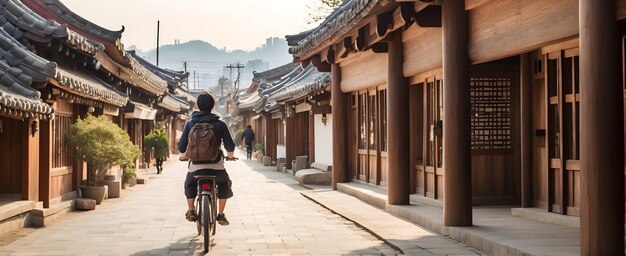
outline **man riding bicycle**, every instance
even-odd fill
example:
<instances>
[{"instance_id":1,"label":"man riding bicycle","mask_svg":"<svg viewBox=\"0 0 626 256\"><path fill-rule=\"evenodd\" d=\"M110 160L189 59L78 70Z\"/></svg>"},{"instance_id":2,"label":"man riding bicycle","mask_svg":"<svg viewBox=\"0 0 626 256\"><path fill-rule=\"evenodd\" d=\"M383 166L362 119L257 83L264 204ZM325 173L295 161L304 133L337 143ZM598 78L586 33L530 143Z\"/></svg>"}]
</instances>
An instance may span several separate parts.
<instances>
[{"instance_id":1,"label":"man riding bicycle","mask_svg":"<svg viewBox=\"0 0 626 256\"><path fill-rule=\"evenodd\" d=\"M219 140L220 145L223 143L227 153L226 159L223 157L223 153L220 153L219 161L211 162L199 162L189 161L189 169L184 184L185 197L187 198L188 210L185 215L186 219L190 221L196 221L198 217L194 210L195 198L197 194L197 184L194 175L206 175L215 176L216 183L218 187L217 195L219 208L216 220L221 225L228 225L229 223L224 213L227 199L233 196L231 188L232 183L224 166L224 160L230 160L234 160L234 153L235 145L226 124L216 115L211 112L215 104L213 96L207 93L198 95L197 104L200 111L193 111L191 120L185 124L178 146L179 151L184 154L187 149L189 134L195 124L202 123L208 123L212 124L214 134Z\"/></svg>"}]
</instances>

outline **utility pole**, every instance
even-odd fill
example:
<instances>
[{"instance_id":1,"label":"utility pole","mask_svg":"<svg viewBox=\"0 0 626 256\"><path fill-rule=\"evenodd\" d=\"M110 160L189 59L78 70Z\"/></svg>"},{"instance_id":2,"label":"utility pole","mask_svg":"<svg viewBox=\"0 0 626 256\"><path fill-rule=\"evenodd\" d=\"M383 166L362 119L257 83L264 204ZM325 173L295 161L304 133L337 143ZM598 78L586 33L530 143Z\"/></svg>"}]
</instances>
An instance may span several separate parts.
<instances>
[{"instance_id":1,"label":"utility pole","mask_svg":"<svg viewBox=\"0 0 626 256\"><path fill-rule=\"evenodd\" d=\"M187 62L186 61L182 64L184 64L184 72L187 72Z\"/></svg>"},{"instance_id":2,"label":"utility pole","mask_svg":"<svg viewBox=\"0 0 626 256\"><path fill-rule=\"evenodd\" d=\"M161 21L157 20L157 36L156 45L157 43L156 50L156 65L159 66L159 46L160 28L160 22Z\"/></svg>"},{"instance_id":3,"label":"utility pole","mask_svg":"<svg viewBox=\"0 0 626 256\"><path fill-rule=\"evenodd\" d=\"M193 72L194 84L193 88L196 89L196 84L197 80L196 77L196 71L194 70Z\"/></svg>"},{"instance_id":4,"label":"utility pole","mask_svg":"<svg viewBox=\"0 0 626 256\"><path fill-rule=\"evenodd\" d=\"M234 83L234 88L235 92L234 95L236 96L238 89L239 80L240 76L240 69L244 68L245 66L239 63L238 63L235 65L231 64L224 67L229 69L232 71L233 69L237 69L237 77Z\"/></svg>"}]
</instances>

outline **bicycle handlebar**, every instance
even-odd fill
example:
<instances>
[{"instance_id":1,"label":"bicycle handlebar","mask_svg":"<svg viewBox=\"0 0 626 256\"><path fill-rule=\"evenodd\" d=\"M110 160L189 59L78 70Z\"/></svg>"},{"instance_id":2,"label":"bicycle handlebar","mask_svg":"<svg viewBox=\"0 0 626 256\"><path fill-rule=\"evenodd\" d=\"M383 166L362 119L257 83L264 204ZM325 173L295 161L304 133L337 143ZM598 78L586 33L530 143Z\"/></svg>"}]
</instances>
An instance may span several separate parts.
<instances>
[{"instance_id":1,"label":"bicycle handlebar","mask_svg":"<svg viewBox=\"0 0 626 256\"><path fill-rule=\"evenodd\" d=\"M224 157L224 160L227 161L235 161L239 159L237 157L227 158L229 157ZM186 158L185 155L181 155L179 158L180 161L187 161L190 160Z\"/></svg>"}]
</instances>

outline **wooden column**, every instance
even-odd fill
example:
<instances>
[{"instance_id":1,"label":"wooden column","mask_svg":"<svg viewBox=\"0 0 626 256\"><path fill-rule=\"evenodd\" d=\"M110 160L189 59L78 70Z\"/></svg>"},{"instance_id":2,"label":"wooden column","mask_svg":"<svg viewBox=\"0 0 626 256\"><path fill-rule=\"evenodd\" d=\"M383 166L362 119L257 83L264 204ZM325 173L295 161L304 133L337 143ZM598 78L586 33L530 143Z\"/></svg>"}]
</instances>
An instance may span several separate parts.
<instances>
[{"instance_id":1,"label":"wooden column","mask_svg":"<svg viewBox=\"0 0 626 256\"><path fill-rule=\"evenodd\" d=\"M533 143L532 120L532 98L531 88L532 84L530 80L531 74L530 61L530 57L528 53L520 55L520 117L521 163L521 192L521 207L532 207L532 147Z\"/></svg>"},{"instance_id":2,"label":"wooden column","mask_svg":"<svg viewBox=\"0 0 626 256\"><path fill-rule=\"evenodd\" d=\"M315 163L315 133L314 129L315 125L314 115L313 110L309 111L309 123L308 144L309 148L308 146L309 155L308 153L309 167L314 161Z\"/></svg>"},{"instance_id":3,"label":"wooden column","mask_svg":"<svg viewBox=\"0 0 626 256\"><path fill-rule=\"evenodd\" d=\"M580 77L581 111L580 115L581 177L580 181L581 189L580 225L581 255L624 255L624 155L623 92L619 80L620 54L618 31L616 20L616 1L579 0L580 60Z\"/></svg>"},{"instance_id":4,"label":"wooden column","mask_svg":"<svg viewBox=\"0 0 626 256\"><path fill-rule=\"evenodd\" d=\"M340 89L341 75L341 70L338 64L331 64L331 91L332 117L333 125L332 129L333 135L333 149L332 182L332 186L335 191L337 188L337 183L349 182L348 157L347 151L348 149L348 139L349 133L348 129L349 125L348 121L349 117L348 113L350 106L348 95L344 94Z\"/></svg>"},{"instance_id":5,"label":"wooden column","mask_svg":"<svg viewBox=\"0 0 626 256\"><path fill-rule=\"evenodd\" d=\"M264 154L272 158L272 160L276 160L276 140L277 142L276 134L276 130L275 121L271 118L271 114L266 114L265 117L266 117L265 126L266 135L263 144L264 142Z\"/></svg>"},{"instance_id":6,"label":"wooden column","mask_svg":"<svg viewBox=\"0 0 626 256\"><path fill-rule=\"evenodd\" d=\"M22 199L24 200L39 201L39 156L39 120L33 119L25 119L25 124L26 132L24 132L25 137L23 142L25 146L23 147L22 158L24 163L22 173ZM36 131L33 130L34 126L33 123L36 123Z\"/></svg>"},{"instance_id":7,"label":"wooden column","mask_svg":"<svg viewBox=\"0 0 626 256\"><path fill-rule=\"evenodd\" d=\"M443 142L444 193L443 208L444 226L472 226L471 153L470 136L470 98L468 44L468 28L467 15L464 4L465 0L445 0L442 5L443 59Z\"/></svg>"},{"instance_id":8,"label":"wooden column","mask_svg":"<svg viewBox=\"0 0 626 256\"><path fill-rule=\"evenodd\" d=\"M404 205L409 204L410 187L409 148L409 88L407 79L403 75L403 55L402 34L402 30L396 30L391 36L391 40L388 44L388 64L387 113L392 113L387 116L387 131L392 131L387 133L388 147L388 203L394 205Z\"/></svg>"},{"instance_id":9,"label":"wooden column","mask_svg":"<svg viewBox=\"0 0 626 256\"><path fill-rule=\"evenodd\" d=\"M46 121L40 121L40 132L41 132L40 136L41 144L40 142L39 183L39 200L43 201L44 208L49 208L50 204L50 172L52 168L52 164L53 128L51 119Z\"/></svg>"}]
</instances>

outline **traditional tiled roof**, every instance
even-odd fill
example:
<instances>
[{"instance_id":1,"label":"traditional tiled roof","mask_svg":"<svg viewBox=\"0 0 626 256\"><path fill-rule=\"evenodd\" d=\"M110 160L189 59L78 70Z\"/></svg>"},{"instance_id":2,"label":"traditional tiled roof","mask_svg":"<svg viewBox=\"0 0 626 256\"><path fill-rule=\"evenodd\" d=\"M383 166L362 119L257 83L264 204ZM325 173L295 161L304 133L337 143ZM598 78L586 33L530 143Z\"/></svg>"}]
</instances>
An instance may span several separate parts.
<instances>
[{"instance_id":1,"label":"traditional tiled roof","mask_svg":"<svg viewBox=\"0 0 626 256\"><path fill-rule=\"evenodd\" d=\"M278 102L291 99L296 99L305 96L309 94L320 90L324 88L329 85L330 81L330 74L326 72L319 72L316 68L311 65L302 71L302 75L285 86L280 90L268 97L268 104L272 104Z\"/></svg>"},{"instance_id":2,"label":"traditional tiled roof","mask_svg":"<svg viewBox=\"0 0 626 256\"><path fill-rule=\"evenodd\" d=\"M144 66L134 57L130 55L127 55L131 68L132 72L136 75L141 79L146 82L157 91L161 91L158 95L161 95L167 90L168 86L167 82L149 70Z\"/></svg>"},{"instance_id":3,"label":"traditional tiled roof","mask_svg":"<svg viewBox=\"0 0 626 256\"><path fill-rule=\"evenodd\" d=\"M36 1L40 1L46 5L59 16L69 23L70 23L101 38L105 39L111 42L114 42L120 39L124 31L124 27L122 25L122 29L118 31L109 30L98 25L86 19L75 13L68 8L58 0L34 0Z\"/></svg>"},{"instance_id":4,"label":"traditional tiled roof","mask_svg":"<svg viewBox=\"0 0 626 256\"><path fill-rule=\"evenodd\" d=\"M292 71L298 66L301 64L296 62L291 62L281 66L268 70L261 72L253 72L253 83L267 82L269 81L270 82L280 78L281 77Z\"/></svg>"},{"instance_id":5,"label":"traditional tiled roof","mask_svg":"<svg viewBox=\"0 0 626 256\"><path fill-rule=\"evenodd\" d=\"M117 91L111 86L102 81L96 77L81 73L75 71L71 72L58 67L54 77L63 87L69 91L85 97L91 98L97 100L121 107L121 106L125 106L128 100L128 96Z\"/></svg>"},{"instance_id":6,"label":"traditional tiled roof","mask_svg":"<svg viewBox=\"0 0 626 256\"><path fill-rule=\"evenodd\" d=\"M0 27L0 114L13 117L22 118L30 118L30 117L47 119L52 117L53 110L50 106L41 101L39 92L30 87L35 82L46 82L53 73L56 67L55 63L45 61L29 51Z\"/></svg>"},{"instance_id":7,"label":"traditional tiled roof","mask_svg":"<svg viewBox=\"0 0 626 256\"><path fill-rule=\"evenodd\" d=\"M138 56L134 50L132 51L126 51L133 56L136 61L155 74L166 81L171 88L186 87L189 74L188 72L171 70L159 67L149 62Z\"/></svg>"},{"instance_id":8,"label":"traditional tiled roof","mask_svg":"<svg viewBox=\"0 0 626 256\"><path fill-rule=\"evenodd\" d=\"M341 36L342 36L350 30L357 24L365 18L380 0L346 0L337 8L317 27L312 30L295 35L287 36L287 39L290 40L289 45L295 45L289 48L289 52L297 58L301 56L305 56L310 55L312 51L326 47L332 44Z\"/></svg>"},{"instance_id":9,"label":"traditional tiled roof","mask_svg":"<svg viewBox=\"0 0 626 256\"><path fill-rule=\"evenodd\" d=\"M0 0L0 25L13 37L20 41L24 44L23 37L26 37L31 40L41 42L48 42L53 38L59 39L73 48L88 54L94 55L98 51L104 50L104 46L100 43L92 41L77 33L69 29L65 26L53 21L45 19L31 10L18 0Z\"/></svg>"},{"instance_id":10,"label":"traditional tiled roof","mask_svg":"<svg viewBox=\"0 0 626 256\"><path fill-rule=\"evenodd\" d=\"M253 109L255 112L259 113L263 111L267 111L267 104L268 98L272 96L275 93L279 91L284 87L292 82L302 75L303 71L302 67L300 65L296 65L293 70L272 83L263 82L259 84L259 94L260 98L254 106Z\"/></svg>"},{"instance_id":11,"label":"traditional tiled roof","mask_svg":"<svg viewBox=\"0 0 626 256\"><path fill-rule=\"evenodd\" d=\"M162 97L162 99L161 100L157 102L157 105L162 107L173 112L179 112L191 109L189 104L186 100L182 99L175 95L168 92Z\"/></svg>"}]
</instances>

